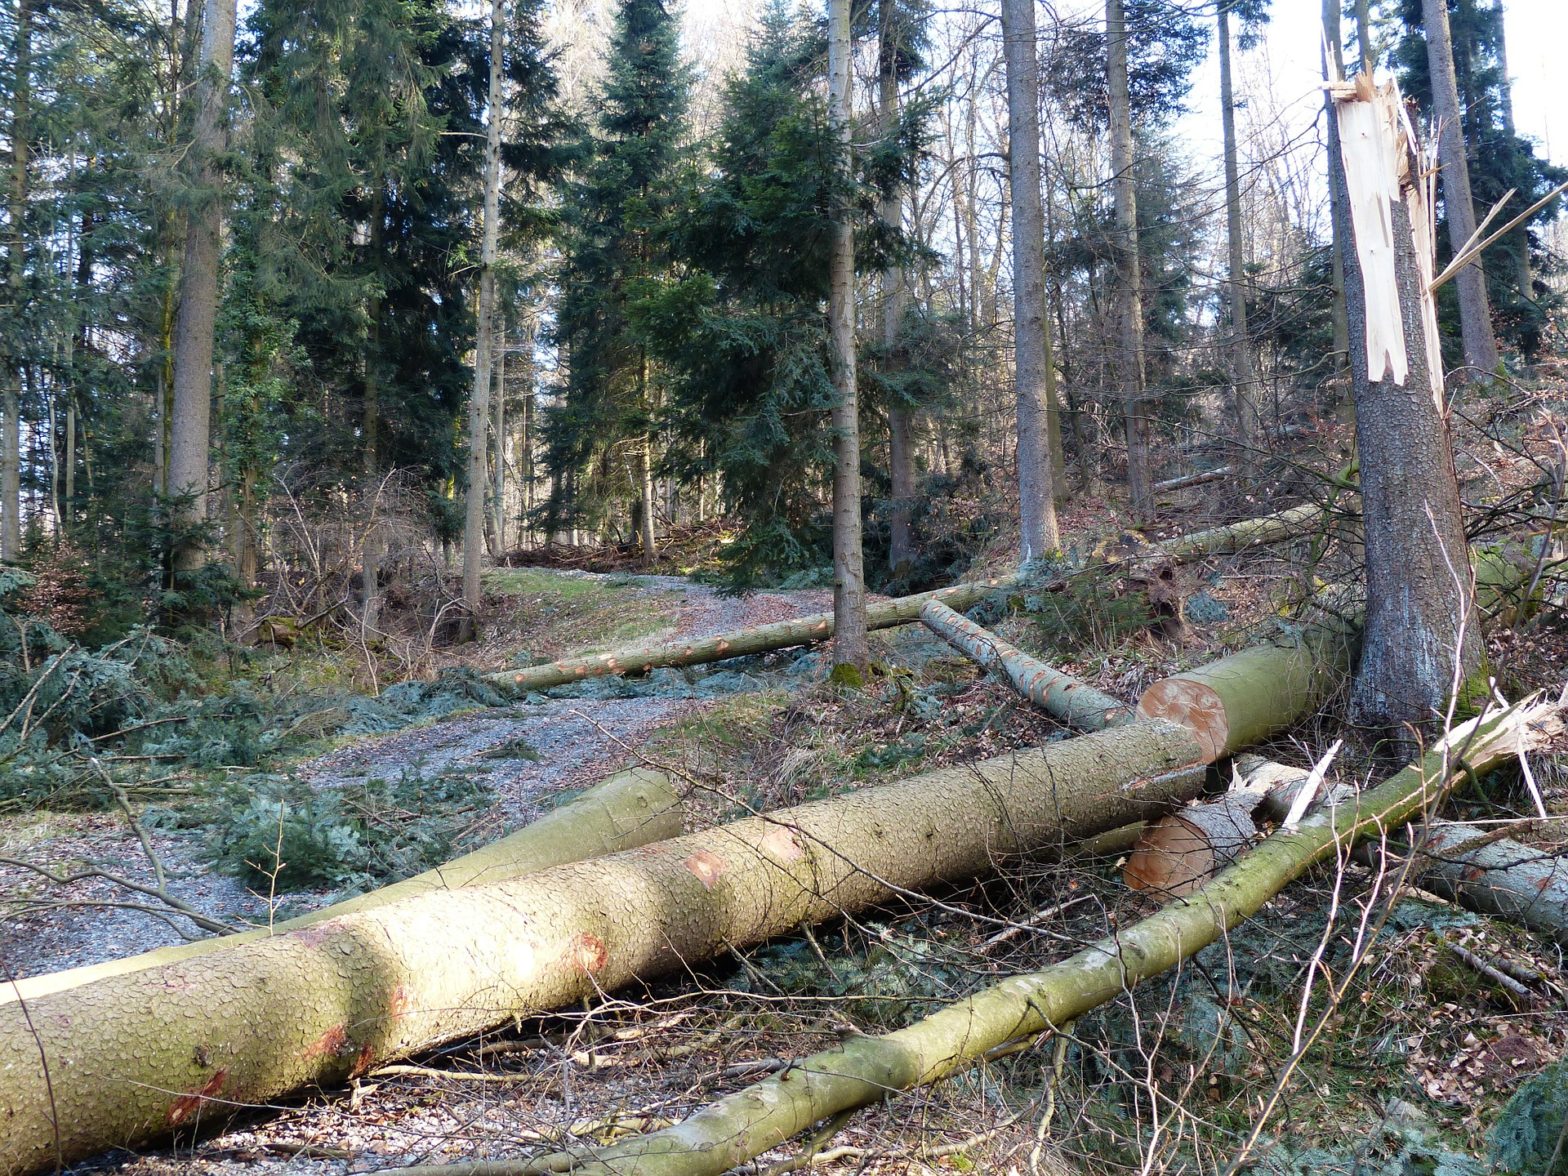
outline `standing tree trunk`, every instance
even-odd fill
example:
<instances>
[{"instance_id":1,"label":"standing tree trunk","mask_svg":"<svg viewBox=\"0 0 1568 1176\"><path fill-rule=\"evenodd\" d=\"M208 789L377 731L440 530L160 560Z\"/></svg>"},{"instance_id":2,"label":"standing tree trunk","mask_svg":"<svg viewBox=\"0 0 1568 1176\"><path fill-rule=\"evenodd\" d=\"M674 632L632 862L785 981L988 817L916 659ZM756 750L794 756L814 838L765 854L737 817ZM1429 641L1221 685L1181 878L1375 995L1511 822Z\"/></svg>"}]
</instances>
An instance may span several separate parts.
<instances>
[{"instance_id":1,"label":"standing tree trunk","mask_svg":"<svg viewBox=\"0 0 1568 1176\"><path fill-rule=\"evenodd\" d=\"M1332 308L1334 360L1331 374L1337 376L1344 371L1348 349L1348 325L1345 302L1344 252L1349 240L1348 210L1345 205L1337 120L1333 119L1332 96L1325 92L1327 120L1328 171L1332 234ZM1325 78L1338 79L1344 77L1344 68L1341 25L1341 0L1322 0L1322 21L1324 29L1323 68Z\"/></svg>"},{"instance_id":2,"label":"standing tree trunk","mask_svg":"<svg viewBox=\"0 0 1568 1176\"><path fill-rule=\"evenodd\" d=\"M835 436L835 464L833 482L833 523L835 639L834 675L854 682L862 677L869 660L865 608L860 491L858 405L856 381L853 232L849 207L841 205L835 212L830 269L830 354L836 396L831 418ZM839 147L838 167L846 176L850 167L852 78L851 73L850 0L829 0L828 67L829 116Z\"/></svg>"},{"instance_id":3,"label":"standing tree trunk","mask_svg":"<svg viewBox=\"0 0 1568 1176\"><path fill-rule=\"evenodd\" d=\"M890 518L889 565L895 576L908 569L913 559L912 507L915 494L913 410L892 393L888 407L889 428ZM879 0L879 104L885 135L890 136L896 132L899 109L897 0ZM887 365L900 367L899 338L908 297L907 280L902 267L894 264L883 272L883 342ZM894 185L883 198L879 212L883 221L894 234L901 229L903 212L902 189Z\"/></svg>"},{"instance_id":4,"label":"standing tree trunk","mask_svg":"<svg viewBox=\"0 0 1568 1176\"><path fill-rule=\"evenodd\" d=\"M1494 0L1493 11L1496 24L1496 53L1498 76L1499 110L1503 130L1511 152L1516 150L1516 129L1507 56L1505 14L1503 0ZM1524 299L1534 300L1528 224L1519 225L1514 235L1515 261L1515 280Z\"/></svg>"},{"instance_id":5,"label":"standing tree trunk","mask_svg":"<svg viewBox=\"0 0 1568 1176\"><path fill-rule=\"evenodd\" d=\"M236 0L206 0L196 89L197 107L190 157L196 201L189 215L174 337L173 413L168 482L169 493L183 500L174 519L188 532L173 554L176 569L189 571L205 559L198 531L206 519L215 320L219 296L219 272L223 203L219 158L226 145L226 110L235 38Z\"/></svg>"},{"instance_id":6,"label":"standing tree trunk","mask_svg":"<svg viewBox=\"0 0 1568 1176\"><path fill-rule=\"evenodd\" d=\"M1244 279L1245 265L1241 216L1241 202L1231 61L1230 6L1233 0L1222 0L1217 13L1226 211L1229 262L1228 289L1231 314L1232 345L1231 352L1238 467L1244 475L1254 467L1263 438L1258 401L1260 390L1259 375L1249 333Z\"/></svg>"},{"instance_id":7,"label":"standing tree trunk","mask_svg":"<svg viewBox=\"0 0 1568 1176\"><path fill-rule=\"evenodd\" d=\"M1107 0L1106 11L1111 165L1113 173L1115 236L1118 273L1117 296L1120 344L1119 376L1123 391L1130 513L1135 524L1150 521L1154 513L1149 454L1150 426L1146 405L1142 288L1127 57L1127 29L1124 0Z\"/></svg>"},{"instance_id":8,"label":"standing tree trunk","mask_svg":"<svg viewBox=\"0 0 1568 1176\"><path fill-rule=\"evenodd\" d=\"M486 545L492 557L499 559L506 549L506 517L508 444L505 375L506 334L504 316L495 314L492 392L493 418L490 433L494 440L490 455L488 500L490 505L486 525Z\"/></svg>"},{"instance_id":9,"label":"standing tree trunk","mask_svg":"<svg viewBox=\"0 0 1568 1176\"><path fill-rule=\"evenodd\" d=\"M500 173L500 121L504 43L504 0L491 0L490 58L485 182L480 267L478 318L473 377L468 416L469 452L463 548L464 639L474 639L482 596L481 579L488 479L487 443L495 311L495 268L498 234Z\"/></svg>"},{"instance_id":10,"label":"standing tree trunk","mask_svg":"<svg viewBox=\"0 0 1568 1176\"><path fill-rule=\"evenodd\" d=\"M1350 353L1361 476L1368 594L1364 645L1351 701L1357 722L1388 729L1428 725L1443 716L1455 685L1465 688L1483 663L1474 615L1467 546L1448 425L1442 412L1443 386L1435 310L1428 288L1433 264L1425 210L1413 148L1402 132L1397 86L1375 90L1364 73L1353 86L1339 85L1334 96L1355 245L1345 250L1347 303L1353 343Z\"/></svg>"},{"instance_id":11,"label":"standing tree trunk","mask_svg":"<svg viewBox=\"0 0 1568 1176\"><path fill-rule=\"evenodd\" d=\"M1014 224L1012 232L1018 484L1020 499L1021 562L1046 557L1061 546L1055 510L1052 452L1049 441L1050 367L1044 284L1044 226L1041 194L1038 68L1034 0L1003 0L1002 13L1008 97L1009 179Z\"/></svg>"},{"instance_id":12,"label":"standing tree trunk","mask_svg":"<svg viewBox=\"0 0 1568 1176\"><path fill-rule=\"evenodd\" d=\"M1456 254L1475 234L1476 220L1469 179L1446 0L1422 0L1434 116L1437 122L1441 182L1451 247ZM1492 378L1500 361L1491 318L1483 268L1478 257L1456 275L1465 363L1470 370L1467 379L1481 382Z\"/></svg>"},{"instance_id":13,"label":"standing tree trunk","mask_svg":"<svg viewBox=\"0 0 1568 1176\"><path fill-rule=\"evenodd\" d=\"M15 560L20 553L20 409L23 374L22 337L20 326L25 270L26 216L29 188L31 33L32 0L19 0L14 19L14 80L10 134L12 153L9 215L11 231L7 282L13 320L8 346L6 381L0 406L4 418L0 425L0 560Z\"/></svg>"}]
</instances>

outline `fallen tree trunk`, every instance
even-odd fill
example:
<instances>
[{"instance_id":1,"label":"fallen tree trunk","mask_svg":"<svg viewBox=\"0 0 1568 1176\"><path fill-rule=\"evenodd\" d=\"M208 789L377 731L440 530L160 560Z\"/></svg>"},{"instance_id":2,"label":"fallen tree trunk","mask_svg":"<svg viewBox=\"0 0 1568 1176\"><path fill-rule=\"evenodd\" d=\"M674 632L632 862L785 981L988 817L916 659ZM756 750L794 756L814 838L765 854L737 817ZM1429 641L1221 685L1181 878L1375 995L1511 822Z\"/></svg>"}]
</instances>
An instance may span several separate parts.
<instances>
[{"instance_id":1,"label":"fallen tree trunk","mask_svg":"<svg viewBox=\"0 0 1568 1176\"><path fill-rule=\"evenodd\" d=\"M1475 830L1461 825L1434 823L1419 846L1424 857L1421 886L1472 910L1497 916L1551 936L1560 945L1568 948L1568 862L1562 854L1536 849L1508 839L1467 846L1478 839Z\"/></svg>"},{"instance_id":2,"label":"fallen tree trunk","mask_svg":"<svg viewBox=\"0 0 1568 1176\"><path fill-rule=\"evenodd\" d=\"M1203 750L1186 728L1150 721L739 822L616 855L553 868L511 881L407 898L222 951L115 976L0 1009L0 1174L26 1173L79 1158L116 1146L134 1146L242 1106L264 1104L308 1084L334 1085L393 1058L577 1001L596 993L886 899L899 891L980 873L1005 856L1072 841L1158 813L1201 789Z\"/></svg>"},{"instance_id":3,"label":"fallen tree trunk","mask_svg":"<svg viewBox=\"0 0 1568 1176\"><path fill-rule=\"evenodd\" d=\"M604 855L679 836L685 815L677 790L665 774L635 768L614 775L519 831L425 873L269 927L165 947L126 958L21 979L0 987L0 1004L31 999L114 975L157 967L281 934L418 895L499 882L566 863Z\"/></svg>"},{"instance_id":4,"label":"fallen tree trunk","mask_svg":"<svg viewBox=\"0 0 1568 1176\"><path fill-rule=\"evenodd\" d=\"M653 668L686 666L821 642L834 636L833 614L820 613L702 638L680 639L486 675L487 682L519 692L535 691L596 677L650 672ZM1183 560L1277 542L1301 535L1329 515L1325 508L1309 504L1155 544L1153 549L1168 559ZM1017 585L1018 577L1010 576L969 583L866 605L867 630L888 628L916 621L927 601L938 600L962 612L993 592Z\"/></svg>"},{"instance_id":5,"label":"fallen tree trunk","mask_svg":"<svg viewBox=\"0 0 1568 1176\"><path fill-rule=\"evenodd\" d=\"M1034 658L935 599L922 606L919 620L951 646L970 657L983 669L1005 678L1028 700L1076 730L1095 731L1132 719L1133 708L1093 687Z\"/></svg>"},{"instance_id":6,"label":"fallen tree trunk","mask_svg":"<svg viewBox=\"0 0 1568 1176\"><path fill-rule=\"evenodd\" d=\"M432 1166L402 1169L399 1176L512 1176L568 1172L583 1176L717 1176L829 1117L883 1100L891 1092L928 1084L973 1066L992 1051L1061 1026L1181 962L1253 914L1312 865L1345 850L1361 838L1386 833L1429 809L1457 782L1517 755L1521 731L1559 723L1556 707L1525 704L1451 732L1427 757L1346 805L1315 814L1294 829L1271 836L1205 887L1041 972L1011 977L904 1029L880 1036L857 1037L795 1063L774 1077L727 1096L674 1127L591 1152L567 1152L510 1164Z\"/></svg>"},{"instance_id":7,"label":"fallen tree trunk","mask_svg":"<svg viewBox=\"0 0 1568 1176\"><path fill-rule=\"evenodd\" d=\"M1230 465L1223 465L1212 469L1191 473L1155 483L1151 489L1157 494L1166 493L1205 484L1231 476L1234 471Z\"/></svg>"}]
</instances>

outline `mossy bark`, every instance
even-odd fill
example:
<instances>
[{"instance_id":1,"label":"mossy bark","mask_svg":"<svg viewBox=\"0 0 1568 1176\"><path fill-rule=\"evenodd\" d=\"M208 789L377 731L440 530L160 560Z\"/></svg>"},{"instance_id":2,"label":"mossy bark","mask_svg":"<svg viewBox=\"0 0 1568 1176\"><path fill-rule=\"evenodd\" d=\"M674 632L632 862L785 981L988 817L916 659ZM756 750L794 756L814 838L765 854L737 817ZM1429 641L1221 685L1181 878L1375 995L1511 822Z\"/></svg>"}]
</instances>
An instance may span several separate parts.
<instances>
[{"instance_id":1,"label":"mossy bark","mask_svg":"<svg viewBox=\"0 0 1568 1176\"><path fill-rule=\"evenodd\" d=\"M503 881L558 865L624 850L679 836L685 819L680 794L665 774L635 768L613 776L525 828L441 866L383 888L265 928L160 948L127 958L25 978L0 987L0 1005L19 999L25 1001L114 975L157 967L281 934L425 893L437 893Z\"/></svg>"}]
</instances>

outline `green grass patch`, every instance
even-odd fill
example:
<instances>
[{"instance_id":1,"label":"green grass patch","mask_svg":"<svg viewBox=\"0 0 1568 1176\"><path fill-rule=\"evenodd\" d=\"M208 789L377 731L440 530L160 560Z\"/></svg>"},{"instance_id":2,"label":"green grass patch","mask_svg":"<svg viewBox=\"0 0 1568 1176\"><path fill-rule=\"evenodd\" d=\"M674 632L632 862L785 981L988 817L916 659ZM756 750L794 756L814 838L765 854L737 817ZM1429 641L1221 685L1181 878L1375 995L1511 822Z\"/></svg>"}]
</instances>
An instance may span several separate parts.
<instances>
[{"instance_id":1,"label":"green grass patch","mask_svg":"<svg viewBox=\"0 0 1568 1176\"><path fill-rule=\"evenodd\" d=\"M518 628L523 651L518 658L519 664L604 652L645 639L671 628L682 593L643 588L632 577L580 577L538 568L493 569L485 574L486 593L511 598L507 611Z\"/></svg>"}]
</instances>

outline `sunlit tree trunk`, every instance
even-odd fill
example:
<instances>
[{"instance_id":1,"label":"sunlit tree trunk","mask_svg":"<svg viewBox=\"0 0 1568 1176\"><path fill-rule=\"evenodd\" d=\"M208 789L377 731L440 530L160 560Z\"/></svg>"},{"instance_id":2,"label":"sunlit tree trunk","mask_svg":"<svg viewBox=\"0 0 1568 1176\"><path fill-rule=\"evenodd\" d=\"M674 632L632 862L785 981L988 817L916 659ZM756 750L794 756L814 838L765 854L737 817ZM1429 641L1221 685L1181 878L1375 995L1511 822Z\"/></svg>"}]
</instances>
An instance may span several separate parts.
<instances>
[{"instance_id":1,"label":"sunlit tree trunk","mask_svg":"<svg viewBox=\"0 0 1568 1176\"><path fill-rule=\"evenodd\" d=\"M481 604L481 567L483 558L486 493L489 484L487 455L495 312L495 269L498 235L500 177L500 121L504 43L504 0L492 0L485 179L477 331L468 418L469 450L463 552L464 635L473 638Z\"/></svg>"},{"instance_id":2,"label":"sunlit tree trunk","mask_svg":"<svg viewBox=\"0 0 1568 1176\"><path fill-rule=\"evenodd\" d=\"M1441 184L1451 247L1456 253L1470 241L1477 224L1471 192L1446 0L1423 0L1423 16L1438 138ZM1498 367L1499 355L1492 324L1483 268L1478 258L1456 275L1465 363L1470 380L1488 380Z\"/></svg>"},{"instance_id":3,"label":"sunlit tree trunk","mask_svg":"<svg viewBox=\"0 0 1568 1176\"><path fill-rule=\"evenodd\" d=\"M1118 272L1117 293L1120 349L1119 376L1123 394L1128 472L1129 509L1134 522L1147 522L1154 512L1149 456L1150 424L1146 402L1141 268L1139 254L1133 141L1127 61L1127 29L1124 0L1107 0L1106 11L1110 130Z\"/></svg>"},{"instance_id":4,"label":"sunlit tree trunk","mask_svg":"<svg viewBox=\"0 0 1568 1176\"><path fill-rule=\"evenodd\" d=\"M1229 0L1222 0L1217 15L1229 269L1227 285L1231 314L1231 366L1239 469L1246 471L1254 465L1263 441L1258 400L1260 389L1258 370L1249 332L1245 282L1245 264L1232 67Z\"/></svg>"},{"instance_id":5,"label":"sunlit tree trunk","mask_svg":"<svg viewBox=\"0 0 1568 1176\"><path fill-rule=\"evenodd\" d=\"M836 396L831 418L835 437L835 463L833 485L834 607L836 635L834 652L835 674L843 667L851 668L844 676L852 680L862 674L870 658L866 631L859 465L860 455L856 374L854 303L854 243L848 208L840 208L835 212L830 269L830 352ZM830 0L828 11L828 74L829 118L840 149L836 166L846 170L850 167L852 78L851 73L850 0Z\"/></svg>"},{"instance_id":6,"label":"sunlit tree trunk","mask_svg":"<svg viewBox=\"0 0 1568 1176\"><path fill-rule=\"evenodd\" d=\"M1018 484L1020 499L1021 560L1027 562L1044 556L1060 547L1056 515L1048 416L1051 373L1044 285L1044 227L1041 194L1038 61L1035 28L1034 0L1004 0L1002 8L1009 114L1009 180L1014 223L1012 233Z\"/></svg>"},{"instance_id":7,"label":"sunlit tree trunk","mask_svg":"<svg viewBox=\"0 0 1568 1176\"><path fill-rule=\"evenodd\" d=\"M178 519L188 527L199 527L206 518L215 320L219 296L219 267L223 211L223 181L218 160L226 145L226 108L235 37L236 0L206 0L196 88L197 104L191 154L197 202L189 214L174 336L173 408L169 460L169 493L184 499ZM185 569L199 566L204 557L200 542L187 540L175 552L175 567Z\"/></svg>"},{"instance_id":8,"label":"sunlit tree trunk","mask_svg":"<svg viewBox=\"0 0 1568 1176\"><path fill-rule=\"evenodd\" d=\"M32 0L19 0L14 19L14 76L10 133L12 147L10 197L11 234L7 280L13 313L21 312L25 267L25 220L29 194L31 32ZM20 410L23 373L22 342L18 325L14 322L10 331L8 365L0 408L4 418L0 430L0 559L15 560L20 553Z\"/></svg>"}]
</instances>

